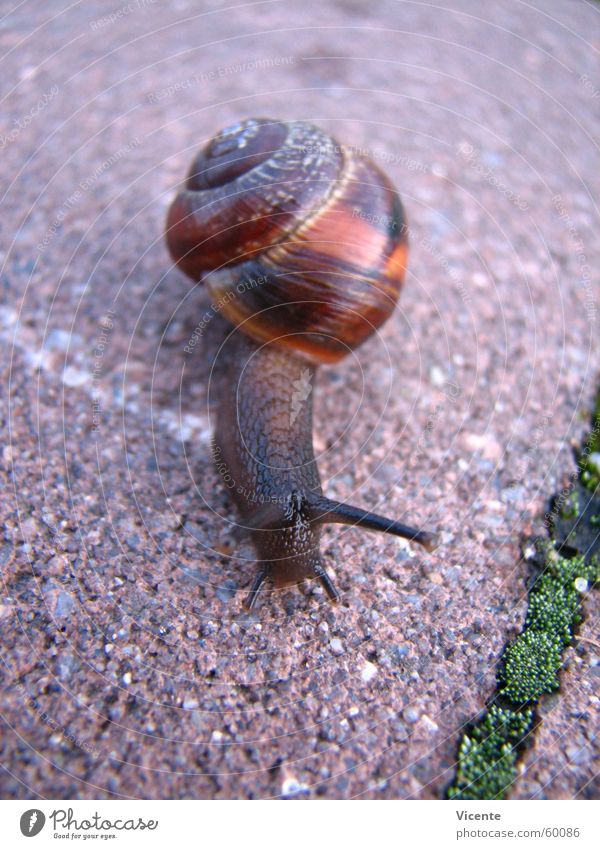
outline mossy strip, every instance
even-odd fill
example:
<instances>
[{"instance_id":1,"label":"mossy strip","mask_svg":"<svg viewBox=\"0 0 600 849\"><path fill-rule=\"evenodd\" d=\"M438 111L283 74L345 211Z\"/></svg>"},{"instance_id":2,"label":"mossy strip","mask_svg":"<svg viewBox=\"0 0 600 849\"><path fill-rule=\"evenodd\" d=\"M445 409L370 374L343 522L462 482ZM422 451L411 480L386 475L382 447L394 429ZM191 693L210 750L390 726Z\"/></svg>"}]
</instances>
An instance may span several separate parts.
<instances>
[{"instance_id":1,"label":"mossy strip","mask_svg":"<svg viewBox=\"0 0 600 849\"><path fill-rule=\"evenodd\" d=\"M479 800L502 799L514 779L517 757L517 749L533 726L534 713L532 709L517 710L491 705L482 720L463 736L458 753L459 764L456 779L448 791L448 799L472 799Z\"/></svg>"},{"instance_id":2,"label":"mossy strip","mask_svg":"<svg viewBox=\"0 0 600 849\"><path fill-rule=\"evenodd\" d=\"M591 492L596 492L600 486L600 390L596 397L592 420L592 429L584 443L584 445L578 457L579 475L581 483Z\"/></svg>"},{"instance_id":3,"label":"mossy strip","mask_svg":"<svg viewBox=\"0 0 600 849\"><path fill-rule=\"evenodd\" d=\"M559 553L563 544L561 529L555 526L550 540L538 542L538 574L529 592L527 613L523 631L505 650L498 679L498 691L482 718L465 732L459 747L456 777L447 792L448 799L481 800L500 799L506 796L517 774L517 760L533 728L537 703L543 695L558 689L564 651L573 639L576 626L581 620L582 595L600 579L600 568L597 553L600 548L599 534L593 531L597 498L593 495L582 508L578 498L571 499L568 504L569 519L575 519L574 528L580 527L576 538L572 532L568 536L576 553L572 557ZM600 396L599 392L593 417L593 429L578 457L580 486L598 495L597 459L600 454Z\"/></svg>"},{"instance_id":4,"label":"mossy strip","mask_svg":"<svg viewBox=\"0 0 600 849\"><path fill-rule=\"evenodd\" d=\"M560 687L558 674L563 662L562 654L573 638L575 625L581 620L581 595L600 578L597 558L588 563L583 556L568 558L559 555L550 542L541 545L544 567L530 591L524 631L505 650L500 674L498 695L481 720L465 733L459 746L457 776L448 791L448 797L454 799L503 799L515 778L518 753L533 726L535 705L541 696Z\"/></svg>"},{"instance_id":5,"label":"mossy strip","mask_svg":"<svg viewBox=\"0 0 600 849\"><path fill-rule=\"evenodd\" d=\"M571 643L575 626L581 621L581 593L587 589L589 584L598 580L598 570L597 559L587 564L583 555L567 558L560 556L550 544L545 544L545 569L537 579L529 594L527 617L524 630L506 650L503 657L499 695L517 703L535 702L544 694L559 688L558 673L562 665L563 650Z\"/></svg>"}]
</instances>

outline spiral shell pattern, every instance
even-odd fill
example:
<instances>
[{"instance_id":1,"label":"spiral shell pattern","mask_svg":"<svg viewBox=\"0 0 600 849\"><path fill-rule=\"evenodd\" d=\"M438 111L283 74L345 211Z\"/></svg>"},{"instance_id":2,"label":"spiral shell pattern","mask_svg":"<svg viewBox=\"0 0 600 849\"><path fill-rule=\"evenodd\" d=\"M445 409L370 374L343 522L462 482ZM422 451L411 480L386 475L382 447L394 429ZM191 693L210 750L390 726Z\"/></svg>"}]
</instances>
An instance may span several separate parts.
<instances>
[{"instance_id":1,"label":"spiral shell pattern","mask_svg":"<svg viewBox=\"0 0 600 849\"><path fill-rule=\"evenodd\" d=\"M219 132L195 158L184 185L169 208L166 239L174 261L195 280L205 280L220 311L255 340L274 342L315 363L336 362L371 335L393 312L404 278L407 254L407 230L401 201L391 182L371 160L337 144L329 135L308 123L250 119Z\"/></svg>"}]
</instances>

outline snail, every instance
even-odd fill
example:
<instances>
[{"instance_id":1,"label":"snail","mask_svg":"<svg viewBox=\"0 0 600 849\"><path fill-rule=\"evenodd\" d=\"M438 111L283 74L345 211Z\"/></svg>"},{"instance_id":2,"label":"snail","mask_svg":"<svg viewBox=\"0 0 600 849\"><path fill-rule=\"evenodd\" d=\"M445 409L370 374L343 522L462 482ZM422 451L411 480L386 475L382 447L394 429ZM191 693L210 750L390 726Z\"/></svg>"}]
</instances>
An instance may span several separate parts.
<instances>
[{"instance_id":1,"label":"snail","mask_svg":"<svg viewBox=\"0 0 600 849\"><path fill-rule=\"evenodd\" d=\"M358 156L310 123L250 118L218 132L195 157L182 189L175 197L167 214L166 237L172 259L189 276L206 284L219 309L235 327L227 343L233 347L227 389L220 401L213 441L214 459L233 496L261 563L244 605L252 610L265 579L270 578L277 587L317 577L332 602L340 598L322 563L319 537L323 524L338 523L405 537L432 551L436 544L435 535L324 496L312 446L312 388L317 365L336 362L367 339L392 314L404 280L407 253L407 231L402 203L390 181L369 158Z\"/></svg>"}]
</instances>

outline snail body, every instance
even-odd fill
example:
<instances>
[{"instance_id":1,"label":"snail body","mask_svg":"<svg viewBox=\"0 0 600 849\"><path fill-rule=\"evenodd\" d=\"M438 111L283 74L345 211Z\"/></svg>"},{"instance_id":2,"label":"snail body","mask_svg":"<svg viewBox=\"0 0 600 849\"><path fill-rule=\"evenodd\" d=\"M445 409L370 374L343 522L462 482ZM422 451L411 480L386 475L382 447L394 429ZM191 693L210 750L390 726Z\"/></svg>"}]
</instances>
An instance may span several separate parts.
<instances>
[{"instance_id":1,"label":"snail body","mask_svg":"<svg viewBox=\"0 0 600 849\"><path fill-rule=\"evenodd\" d=\"M213 452L218 466L229 477L231 493L264 567L257 575L270 573L278 586L299 581L308 576L327 576L319 563L320 525L315 522L318 499L322 494L320 479L312 448L312 405L309 400L294 404L297 387L311 388L316 368L273 344L258 345L241 333L236 333L232 341L231 364L224 395L217 414Z\"/></svg>"},{"instance_id":2,"label":"snail body","mask_svg":"<svg viewBox=\"0 0 600 849\"><path fill-rule=\"evenodd\" d=\"M392 314L403 283L407 252L406 226L400 198L388 179L369 159L358 157L310 124L250 119L218 133L195 158L184 186L171 205L167 220L167 241L173 259L193 280L204 280L221 311L236 327L227 344L233 346L228 384L218 412L214 443L215 460L230 488L262 564L245 605L251 609L264 580L269 577L279 586L317 576L333 601L338 595L323 567L319 549L321 525L328 523L350 524L407 537L430 549L435 543L431 534L323 496L312 444L312 392L317 364L336 362L367 339Z\"/></svg>"}]
</instances>

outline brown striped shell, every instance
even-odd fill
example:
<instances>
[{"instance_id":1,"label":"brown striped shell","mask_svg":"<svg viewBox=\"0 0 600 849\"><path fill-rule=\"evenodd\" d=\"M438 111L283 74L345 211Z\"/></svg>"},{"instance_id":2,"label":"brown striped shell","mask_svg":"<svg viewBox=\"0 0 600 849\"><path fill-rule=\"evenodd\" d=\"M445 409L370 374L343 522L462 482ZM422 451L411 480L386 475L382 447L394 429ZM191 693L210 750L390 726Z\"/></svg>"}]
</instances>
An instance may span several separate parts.
<instances>
[{"instance_id":1,"label":"brown striped shell","mask_svg":"<svg viewBox=\"0 0 600 849\"><path fill-rule=\"evenodd\" d=\"M250 119L219 132L195 158L183 188L169 208L166 239L172 256L179 266L195 280L205 279L215 301L215 307L257 341L275 341L316 363L337 361L368 338L392 313L403 282L407 253L407 231L401 200L389 180L371 160L337 144L331 137L309 123Z\"/></svg>"}]
</instances>

